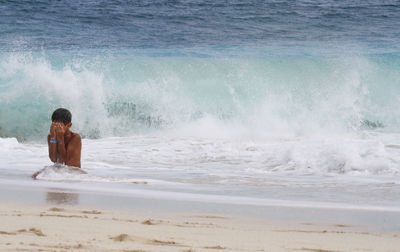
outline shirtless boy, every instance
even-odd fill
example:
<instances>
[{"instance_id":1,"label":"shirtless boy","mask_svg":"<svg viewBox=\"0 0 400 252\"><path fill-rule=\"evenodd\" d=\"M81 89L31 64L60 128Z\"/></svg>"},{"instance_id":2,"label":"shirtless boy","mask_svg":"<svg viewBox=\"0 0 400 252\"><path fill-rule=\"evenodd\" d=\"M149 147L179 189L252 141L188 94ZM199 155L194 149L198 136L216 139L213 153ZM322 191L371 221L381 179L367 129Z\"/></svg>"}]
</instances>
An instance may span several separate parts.
<instances>
[{"instance_id":1,"label":"shirtless boy","mask_svg":"<svg viewBox=\"0 0 400 252\"><path fill-rule=\"evenodd\" d=\"M68 170L73 171L80 173L87 173L80 169L81 167L81 139L80 135L69 130L72 125L71 121L72 117L71 113L67 109L59 108L53 112L52 117L52 123L50 129L50 133L48 136L48 143L49 157L52 162L59 164L62 164L73 167ZM31 175L34 179L47 168L46 167Z\"/></svg>"},{"instance_id":2,"label":"shirtless boy","mask_svg":"<svg viewBox=\"0 0 400 252\"><path fill-rule=\"evenodd\" d=\"M70 131L72 115L68 110L63 108L59 108L53 112L52 117L52 123L50 129L50 133L48 136L48 143L49 157L52 162L80 168L81 166L81 138L79 134Z\"/></svg>"},{"instance_id":3,"label":"shirtless boy","mask_svg":"<svg viewBox=\"0 0 400 252\"><path fill-rule=\"evenodd\" d=\"M50 127L50 133L48 136L48 145L49 157L51 161L58 164L62 164L70 166L69 171L74 171L80 173L87 173L81 169L81 138L79 134L70 131L72 115L68 110L63 108L59 108L53 112L52 117L52 123ZM31 175L35 180L39 174L46 170L46 167Z\"/></svg>"}]
</instances>

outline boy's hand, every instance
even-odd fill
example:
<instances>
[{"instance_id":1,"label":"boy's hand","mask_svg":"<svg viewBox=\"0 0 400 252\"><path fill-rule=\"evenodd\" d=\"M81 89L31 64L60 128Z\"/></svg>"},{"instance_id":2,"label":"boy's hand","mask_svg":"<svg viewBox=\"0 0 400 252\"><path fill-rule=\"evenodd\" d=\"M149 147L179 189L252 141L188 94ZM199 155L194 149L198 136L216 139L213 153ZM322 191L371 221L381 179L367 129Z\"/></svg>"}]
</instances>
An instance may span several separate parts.
<instances>
[{"instance_id":1,"label":"boy's hand","mask_svg":"<svg viewBox=\"0 0 400 252\"><path fill-rule=\"evenodd\" d=\"M57 139L63 139L66 129L64 128L66 128L64 124L62 123L56 122L54 123L55 125L55 129L57 137Z\"/></svg>"},{"instance_id":2,"label":"boy's hand","mask_svg":"<svg viewBox=\"0 0 400 252\"><path fill-rule=\"evenodd\" d=\"M50 129L50 136L51 138L55 138L56 136L56 132L57 124L56 122L52 122Z\"/></svg>"},{"instance_id":3,"label":"boy's hand","mask_svg":"<svg viewBox=\"0 0 400 252\"><path fill-rule=\"evenodd\" d=\"M64 136L65 131L65 127L63 123L58 123L57 128L57 130L56 130L58 134L63 134Z\"/></svg>"}]
</instances>

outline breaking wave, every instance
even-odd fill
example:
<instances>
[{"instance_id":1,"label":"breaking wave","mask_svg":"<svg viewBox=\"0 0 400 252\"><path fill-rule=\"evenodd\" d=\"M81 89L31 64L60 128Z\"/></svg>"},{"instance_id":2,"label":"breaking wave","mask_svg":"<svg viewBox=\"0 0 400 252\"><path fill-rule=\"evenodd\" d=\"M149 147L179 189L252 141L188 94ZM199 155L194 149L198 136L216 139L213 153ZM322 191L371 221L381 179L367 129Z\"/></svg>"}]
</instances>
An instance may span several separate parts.
<instances>
[{"instance_id":1,"label":"breaking wave","mask_svg":"<svg viewBox=\"0 0 400 252\"><path fill-rule=\"evenodd\" d=\"M333 56L273 54L269 55L261 47L260 54L222 56L214 51L199 55L167 50L161 53L129 51L103 53L98 51L74 52L49 51L45 53L13 52L0 53L0 137L16 137L20 140L37 141L47 134L52 111L59 107L69 108L73 115L73 129L88 138L98 138L112 136L123 136L168 130L180 130L190 135L212 131L217 123L222 132L252 132L256 134L289 137L350 132L356 132L367 129L397 131L399 127L399 90L400 74L398 70L400 56L396 54L364 54Z\"/></svg>"}]
</instances>

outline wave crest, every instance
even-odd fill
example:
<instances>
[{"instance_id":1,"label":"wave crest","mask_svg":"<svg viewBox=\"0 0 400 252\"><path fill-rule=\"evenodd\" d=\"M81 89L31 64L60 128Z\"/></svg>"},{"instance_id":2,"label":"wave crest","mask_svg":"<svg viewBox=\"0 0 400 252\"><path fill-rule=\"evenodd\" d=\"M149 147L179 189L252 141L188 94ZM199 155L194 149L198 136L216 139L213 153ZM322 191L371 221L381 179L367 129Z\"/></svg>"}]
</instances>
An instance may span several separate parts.
<instances>
[{"instance_id":1,"label":"wave crest","mask_svg":"<svg viewBox=\"0 0 400 252\"><path fill-rule=\"evenodd\" d=\"M225 126L227 131L242 128L262 134L269 132L274 135L290 136L355 131L362 129L398 129L400 114L396 108L400 105L397 93L399 76L396 66L400 59L395 55L344 57L292 56L272 57L217 57L171 56L165 57L150 55L101 55L92 52L81 56L71 56L58 52L43 54L13 52L0 54L0 96L0 136L31 140L43 139L48 130L51 114L57 107L65 107L71 110L73 117L73 130L81 133L84 137L97 138L108 136L123 136L168 129L180 129L185 125L204 122L203 118L212 118Z\"/></svg>"}]
</instances>

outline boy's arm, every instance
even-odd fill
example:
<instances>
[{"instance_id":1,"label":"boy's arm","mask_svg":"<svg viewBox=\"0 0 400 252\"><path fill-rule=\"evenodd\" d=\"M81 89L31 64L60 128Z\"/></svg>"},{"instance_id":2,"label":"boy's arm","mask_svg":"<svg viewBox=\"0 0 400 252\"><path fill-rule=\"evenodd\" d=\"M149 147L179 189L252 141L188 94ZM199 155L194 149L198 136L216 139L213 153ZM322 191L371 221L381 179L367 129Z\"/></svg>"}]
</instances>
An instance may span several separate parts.
<instances>
[{"instance_id":1,"label":"boy's arm","mask_svg":"<svg viewBox=\"0 0 400 252\"><path fill-rule=\"evenodd\" d=\"M51 143L50 140L54 140L56 138L52 138L50 134L48 136L48 143L49 157L51 161L55 163L56 161L57 163L57 144L55 143Z\"/></svg>"},{"instance_id":2,"label":"boy's arm","mask_svg":"<svg viewBox=\"0 0 400 252\"><path fill-rule=\"evenodd\" d=\"M67 157L67 151L65 147L64 136L64 132L65 132L61 125L59 127L56 132L57 138L57 144L56 142L57 147L57 151L59 155L61 164L62 163L66 163Z\"/></svg>"},{"instance_id":3,"label":"boy's arm","mask_svg":"<svg viewBox=\"0 0 400 252\"><path fill-rule=\"evenodd\" d=\"M53 122L50 128L50 133L48 136L48 143L49 157L52 162L57 162L57 143L54 143L54 142L56 139L56 135L55 126Z\"/></svg>"},{"instance_id":4,"label":"boy's arm","mask_svg":"<svg viewBox=\"0 0 400 252\"><path fill-rule=\"evenodd\" d=\"M65 159L65 164L69 166L79 167L80 169L81 165L81 161L80 163L81 155L81 146L82 146L81 142L81 138L79 134L75 134L70 141L68 145L67 154L66 161Z\"/></svg>"}]
</instances>

